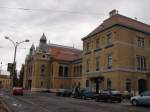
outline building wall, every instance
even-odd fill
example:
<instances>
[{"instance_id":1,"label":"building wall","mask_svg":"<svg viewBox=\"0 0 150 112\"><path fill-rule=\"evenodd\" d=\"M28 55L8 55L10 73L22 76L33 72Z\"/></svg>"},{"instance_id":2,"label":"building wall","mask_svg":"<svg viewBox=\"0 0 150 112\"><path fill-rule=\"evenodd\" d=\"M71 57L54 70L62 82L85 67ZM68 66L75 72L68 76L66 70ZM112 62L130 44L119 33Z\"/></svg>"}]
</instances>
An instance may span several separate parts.
<instances>
[{"instance_id":1,"label":"building wall","mask_svg":"<svg viewBox=\"0 0 150 112\"><path fill-rule=\"evenodd\" d=\"M4 76L3 74L3 78L1 75L0 78L0 88L9 89L10 89L11 85L11 80L8 76Z\"/></svg>"},{"instance_id":2,"label":"building wall","mask_svg":"<svg viewBox=\"0 0 150 112\"><path fill-rule=\"evenodd\" d=\"M126 79L131 78L131 81L134 78L135 81L133 81L132 88L134 91L138 91L138 81L139 79L143 79L147 80L147 75L149 75L150 65L150 60L149 62L150 56L149 52L150 48L150 43L149 45L150 36L137 31L131 30L120 26L116 26L111 28L97 34L93 36L83 40L84 51L83 52L83 67L84 69L83 76L86 76L83 78L84 86L85 86L86 81L87 77L92 78L92 74L93 76L94 77L103 76L104 80L101 87L103 89L107 89L107 80L105 79L111 79L112 83L112 88L115 89L123 91L126 91L125 84ZM137 66L136 57L137 55L144 56L146 59L146 70L142 71L137 70ZM144 38L144 47L142 48L137 47L137 36L140 36ZM112 53L112 68L108 70L108 55ZM107 45L107 36L110 32L112 36L112 43L111 45ZM99 57L99 61L100 67L98 71L96 71L96 60L95 62L96 57ZM100 46L97 50L96 48L96 41L99 37L100 44L99 42ZM89 67L89 72L87 72L87 60L91 61L90 62ZM89 43L89 51L87 51L87 43ZM90 76L87 75L90 74Z\"/></svg>"}]
</instances>

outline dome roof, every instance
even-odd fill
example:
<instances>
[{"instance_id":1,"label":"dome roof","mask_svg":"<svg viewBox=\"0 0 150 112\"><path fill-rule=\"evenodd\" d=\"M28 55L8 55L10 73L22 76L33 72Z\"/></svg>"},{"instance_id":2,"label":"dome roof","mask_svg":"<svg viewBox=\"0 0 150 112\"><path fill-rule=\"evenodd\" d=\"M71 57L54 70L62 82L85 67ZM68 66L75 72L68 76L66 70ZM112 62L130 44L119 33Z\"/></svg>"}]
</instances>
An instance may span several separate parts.
<instances>
[{"instance_id":1,"label":"dome roof","mask_svg":"<svg viewBox=\"0 0 150 112\"><path fill-rule=\"evenodd\" d=\"M46 43L47 41L47 39L44 33L43 34L41 38L40 37L40 42L42 42Z\"/></svg>"}]
</instances>

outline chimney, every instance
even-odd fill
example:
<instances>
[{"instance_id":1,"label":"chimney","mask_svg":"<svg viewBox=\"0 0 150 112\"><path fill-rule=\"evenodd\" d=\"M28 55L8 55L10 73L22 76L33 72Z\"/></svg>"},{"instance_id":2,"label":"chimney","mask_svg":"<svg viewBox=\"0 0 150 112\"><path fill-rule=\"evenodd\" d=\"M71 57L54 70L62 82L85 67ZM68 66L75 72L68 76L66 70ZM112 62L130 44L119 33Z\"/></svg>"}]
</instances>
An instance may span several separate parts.
<instances>
[{"instance_id":1,"label":"chimney","mask_svg":"<svg viewBox=\"0 0 150 112\"><path fill-rule=\"evenodd\" d=\"M113 10L109 12L109 16L111 17L119 13L118 12L115 8L114 10Z\"/></svg>"}]
</instances>

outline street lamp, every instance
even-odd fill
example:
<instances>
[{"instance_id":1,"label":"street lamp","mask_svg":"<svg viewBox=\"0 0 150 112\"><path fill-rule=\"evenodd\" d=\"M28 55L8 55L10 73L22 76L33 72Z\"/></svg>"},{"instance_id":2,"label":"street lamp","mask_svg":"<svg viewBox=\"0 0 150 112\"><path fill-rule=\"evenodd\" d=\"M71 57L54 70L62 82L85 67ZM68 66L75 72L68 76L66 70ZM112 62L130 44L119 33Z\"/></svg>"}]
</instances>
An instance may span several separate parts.
<instances>
[{"instance_id":1,"label":"street lamp","mask_svg":"<svg viewBox=\"0 0 150 112\"><path fill-rule=\"evenodd\" d=\"M17 49L20 44L25 42L29 42L29 40L28 39L23 41L17 42L13 41L11 38L7 37L4 38L12 42L13 45L15 49L14 54L13 66L12 71L12 87L17 85L16 84L16 83L14 79L16 74L16 55Z\"/></svg>"}]
</instances>

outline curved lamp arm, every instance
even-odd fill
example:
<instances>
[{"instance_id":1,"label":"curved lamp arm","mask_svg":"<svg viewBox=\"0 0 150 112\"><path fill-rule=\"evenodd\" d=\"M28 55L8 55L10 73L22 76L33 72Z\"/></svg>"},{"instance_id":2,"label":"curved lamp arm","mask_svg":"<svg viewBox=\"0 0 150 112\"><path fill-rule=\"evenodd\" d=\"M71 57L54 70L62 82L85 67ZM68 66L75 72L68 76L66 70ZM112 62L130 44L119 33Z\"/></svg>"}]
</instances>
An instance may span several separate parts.
<instances>
[{"instance_id":1,"label":"curved lamp arm","mask_svg":"<svg viewBox=\"0 0 150 112\"><path fill-rule=\"evenodd\" d=\"M5 39L7 39L13 43L13 44L15 48L16 44L13 40L8 37L5 37Z\"/></svg>"}]
</instances>

